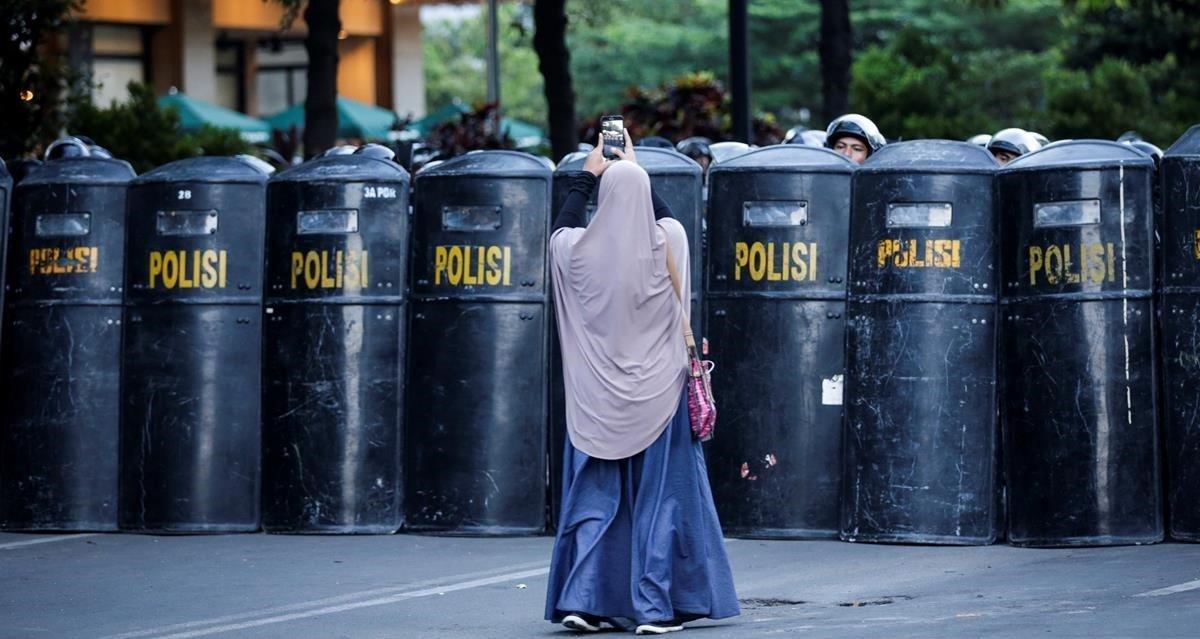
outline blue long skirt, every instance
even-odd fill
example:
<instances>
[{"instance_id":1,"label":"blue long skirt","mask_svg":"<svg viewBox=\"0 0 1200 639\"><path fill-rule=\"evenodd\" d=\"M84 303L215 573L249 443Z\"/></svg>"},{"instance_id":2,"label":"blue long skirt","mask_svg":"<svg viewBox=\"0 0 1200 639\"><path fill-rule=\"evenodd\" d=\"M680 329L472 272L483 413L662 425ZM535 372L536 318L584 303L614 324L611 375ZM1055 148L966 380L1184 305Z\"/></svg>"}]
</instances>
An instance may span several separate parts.
<instances>
[{"instance_id":1,"label":"blue long skirt","mask_svg":"<svg viewBox=\"0 0 1200 639\"><path fill-rule=\"evenodd\" d=\"M681 622L704 618L719 619L739 615L739 607L700 443L692 437L685 391L676 415L661 436L643 452L622 460L594 459L575 449L567 438L561 515L551 563L547 593L546 619L558 623L568 613L582 613L640 624L673 620Z\"/></svg>"}]
</instances>

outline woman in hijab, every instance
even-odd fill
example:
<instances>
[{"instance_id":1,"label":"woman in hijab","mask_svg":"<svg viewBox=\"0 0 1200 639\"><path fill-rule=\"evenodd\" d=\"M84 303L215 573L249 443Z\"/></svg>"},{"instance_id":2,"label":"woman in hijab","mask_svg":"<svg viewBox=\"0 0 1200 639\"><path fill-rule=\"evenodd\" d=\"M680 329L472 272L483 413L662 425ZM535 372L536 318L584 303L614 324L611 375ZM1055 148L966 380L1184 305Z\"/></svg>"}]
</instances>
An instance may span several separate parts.
<instances>
[{"instance_id":1,"label":"woman in hijab","mask_svg":"<svg viewBox=\"0 0 1200 639\"><path fill-rule=\"evenodd\" d=\"M648 175L637 163L627 130L625 148L613 162L604 159L602 141L590 152L556 220L550 242L550 256L565 385L568 438L565 448L562 506L548 584L546 618L576 631L595 632L605 623L649 635L682 630L682 623L702 618L719 619L740 614L701 447L690 430L685 380L687 357L683 333L689 301L688 244L683 227L671 217L670 208L651 192ZM598 182L599 192L594 218L586 221L586 203ZM671 256L680 280L673 285L666 262Z\"/></svg>"}]
</instances>

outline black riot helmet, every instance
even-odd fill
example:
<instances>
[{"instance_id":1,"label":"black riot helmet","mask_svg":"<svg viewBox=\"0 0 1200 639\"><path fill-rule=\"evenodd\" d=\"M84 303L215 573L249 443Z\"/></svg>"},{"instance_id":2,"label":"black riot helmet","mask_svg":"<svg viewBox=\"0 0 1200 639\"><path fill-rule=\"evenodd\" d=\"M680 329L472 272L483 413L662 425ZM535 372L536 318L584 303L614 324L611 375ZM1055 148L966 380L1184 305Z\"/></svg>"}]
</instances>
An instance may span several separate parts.
<instances>
[{"instance_id":1,"label":"black riot helmet","mask_svg":"<svg viewBox=\"0 0 1200 639\"><path fill-rule=\"evenodd\" d=\"M1163 150L1159 147L1149 142L1139 139L1122 141L1122 143L1131 147L1151 157L1154 160L1156 168L1160 164L1164 154Z\"/></svg>"},{"instance_id":2,"label":"black riot helmet","mask_svg":"<svg viewBox=\"0 0 1200 639\"><path fill-rule=\"evenodd\" d=\"M833 148L839 138L846 136L855 137L866 144L871 154L875 153L886 144L886 140L877 127L870 119L859 114L847 114L837 118L827 126L825 147Z\"/></svg>"},{"instance_id":3,"label":"black riot helmet","mask_svg":"<svg viewBox=\"0 0 1200 639\"><path fill-rule=\"evenodd\" d=\"M569 153L560 160L559 164L564 165L586 157L590 151L580 150Z\"/></svg>"},{"instance_id":4,"label":"black riot helmet","mask_svg":"<svg viewBox=\"0 0 1200 639\"><path fill-rule=\"evenodd\" d=\"M91 157L106 158L113 158L111 152L99 145L90 137L83 135L76 135L75 138L84 143L84 144L88 149L88 155Z\"/></svg>"},{"instance_id":5,"label":"black riot helmet","mask_svg":"<svg viewBox=\"0 0 1200 639\"><path fill-rule=\"evenodd\" d=\"M385 160L395 160L396 154L390 147L375 143L368 143L355 150L353 154L362 155L376 159Z\"/></svg>"},{"instance_id":6,"label":"black riot helmet","mask_svg":"<svg viewBox=\"0 0 1200 639\"><path fill-rule=\"evenodd\" d=\"M268 162L256 156L249 154L236 154L234 158L269 176L275 172L275 167Z\"/></svg>"},{"instance_id":7,"label":"black riot helmet","mask_svg":"<svg viewBox=\"0 0 1200 639\"><path fill-rule=\"evenodd\" d=\"M674 145L666 138L659 136L650 136L636 141L636 146L658 148L675 149Z\"/></svg>"},{"instance_id":8,"label":"black riot helmet","mask_svg":"<svg viewBox=\"0 0 1200 639\"><path fill-rule=\"evenodd\" d=\"M809 129L801 125L791 128L785 136L784 144L792 144L821 147L826 146L827 135L825 131Z\"/></svg>"},{"instance_id":9,"label":"black riot helmet","mask_svg":"<svg viewBox=\"0 0 1200 639\"><path fill-rule=\"evenodd\" d=\"M328 149L321 154L321 157L337 156L342 155L349 155L354 153L359 149L356 146L348 144L343 144L332 147Z\"/></svg>"},{"instance_id":10,"label":"black riot helmet","mask_svg":"<svg viewBox=\"0 0 1200 639\"><path fill-rule=\"evenodd\" d=\"M76 136L65 136L53 142L47 148L44 155L44 161L50 161L64 158L79 157L87 157L91 155L91 150L88 144Z\"/></svg>"},{"instance_id":11,"label":"black riot helmet","mask_svg":"<svg viewBox=\"0 0 1200 639\"><path fill-rule=\"evenodd\" d=\"M748 144L736 141L725 141L715 143L710 146L710 151L712 155L714 164L730 160L745 154L752 150Z\"/></svg>"},{"instance_id":12,"label":"black riot helmet","mask_svg":"<svg viewBox=\"0 0 1200 639\"><path fill-rule=\"evenodd\" d=\"M992 135L984 133L980 133L972 136L966 140L968 143L986 148L992 139Z\"/></svg>"},{"instance_id":13,"label":"black riot helmet","mask_svg":"<svg viewBox=\"0 0 1200 639\"><path fill-rule=\"evenodd\" d=\"M439 149L421 144L415 144L412 149L412 154L409 168L410 172L415 173L430 163L444 159Z\"/></svg>"},{"instance_id":14,"label":"black riot helmet","mask_svg":"<svg viewBox=\"0 0 1200 639\"><path fill-rule=\"evenodd\" d=\"M704 157L711 159L713 155L710 147L712 142L709 138L701 136L692 136L681 141L676 145L676 149L681 153L693 159Z\"/></svg>"},{"instance_id":15,"label":"black riot helmet","mask_svg":"<svg viewBox=\"0 0 1200 639\"><path fill-rule=\"evenodd\" d=\"M788 130L784 138L784 144L804 144L801 135L810 130L806 127L802 125L797 125Z\"/></svg>"},{"instance_id":16,"label":"black riot helmet","mask_svg":"<svg viewBox=\"0 0 1200 639\"><path fill-rule=\"evenodd\" d=\"M825 131L817 130L809 130L803 132L798 136L800 144L817 147L826 147L827 135Z\"/></svg>"},{"instance_id":17,"label":"black riot helmet","mask_svg":"<svg viewBox=\"0 0 1200 639\"><path fill-rule=\"evenodd\" d=\"M1031 133L1019 128L1008 128L995 133L986 148L994 154L998 151L1003 151L1019 157L1041 148L1042 144Z\"/></svg>"}]
</instances>

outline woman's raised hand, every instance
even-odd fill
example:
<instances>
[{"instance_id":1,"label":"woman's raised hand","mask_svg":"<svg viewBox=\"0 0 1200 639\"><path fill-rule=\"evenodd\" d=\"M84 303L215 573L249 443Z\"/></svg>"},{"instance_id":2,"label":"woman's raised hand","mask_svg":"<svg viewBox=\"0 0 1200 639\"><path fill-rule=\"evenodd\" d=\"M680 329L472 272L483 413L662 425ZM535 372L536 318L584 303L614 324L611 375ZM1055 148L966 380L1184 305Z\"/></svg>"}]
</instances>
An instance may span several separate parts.
<instances>
[{"instance_id":1,"label":"woman's raised hand","mask_svg":"<svg viewBox=\"0 0 1200 639\"><path fill-rule=\"evenodd\" d=\"M614 162L604 157L604 146L603 135L599 134L597 145L587 154L584 165L583 170L592 173L595 177L599 178L604 171Z\"/></svg>"}]
</instances>

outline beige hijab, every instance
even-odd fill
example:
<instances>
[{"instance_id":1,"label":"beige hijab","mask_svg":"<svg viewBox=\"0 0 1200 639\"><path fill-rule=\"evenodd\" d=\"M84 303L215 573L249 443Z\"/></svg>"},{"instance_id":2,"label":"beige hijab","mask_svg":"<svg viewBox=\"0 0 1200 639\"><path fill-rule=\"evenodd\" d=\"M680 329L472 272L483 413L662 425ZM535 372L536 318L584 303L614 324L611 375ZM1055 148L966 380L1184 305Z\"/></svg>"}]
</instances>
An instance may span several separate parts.
<instances>
[{"instance_id":1,"label":"beige hijab","mask_svg":"<svg viewBox=\"0 0 1200 639\"><path fill-rule=\"evenodd\" d=\"M689 303L688 243L683 227L673 218L655 222L648 174L634 162L618 161L601 175L596 213L587 228L562 228L550 238L550 255L565 385L567 427L573 447L594 458L623 459L645 450L663 432L677 410L684 387L687 361L682 331L683 310ZM668 241L681 278L682 306L673 289L666 265Z\"/></svg>"}]
</instances>

